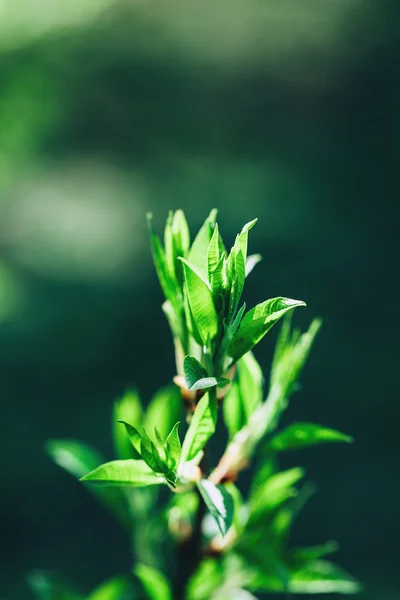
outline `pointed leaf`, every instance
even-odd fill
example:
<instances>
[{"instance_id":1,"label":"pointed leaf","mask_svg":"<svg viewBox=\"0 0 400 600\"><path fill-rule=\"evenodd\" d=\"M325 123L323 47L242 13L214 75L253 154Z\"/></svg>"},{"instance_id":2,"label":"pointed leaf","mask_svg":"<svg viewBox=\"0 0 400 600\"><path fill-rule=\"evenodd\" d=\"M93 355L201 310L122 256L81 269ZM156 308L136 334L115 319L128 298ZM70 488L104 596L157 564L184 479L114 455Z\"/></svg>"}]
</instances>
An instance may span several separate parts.
<instances>
[{"instance_id":1,"label":"pointed leaf","mask_svg":"<svg viewBox=\"0 0 400 600\"><path fill-rule=\"evenodd\" d=\"M189 389L195 384L198 380L208 376L207 371L203 365L194 357L189 355L184 358L184 370L186 383Z\"/></svg>"},{"instance_id":2,"label":"pointed leaf","mask_svg":"<svg viewBox=\"0 0 400 600\"><path fill-rule=\"evenodd\" d=\"M141 460L127 459L129 460L118 460L109 462L101 465L80 479L82 481L88 481L105 486L145 486L163 483L163 479L156 476L147 464Z\"/></svg>"},{"instance_id":3,"label":"pointed leaf","mask_svg":"<svg viewBox=\"0 0 400 600\"><path fill-rule=\"evenodd\" d=\"M330 593L353 594L360 591L360 584L353 578L337 566L327 561L320 560L310 562L308 565L296 571L291 574L289 589L293 594L317 594Z\"/></svg>"},{"instance_id":4,"label":"pointed leaf","mask_svg":"<svg viewBox=\"0 0 400 600\"><path fill-rule=\"evenodd\" d=\"M165 442L165 445L167 456L168 467L171 469L175 469L178 465L180 460L181 454L181 445L179 435L179 422L175 424L175 425L168 436Z\"/></svg>"},{"instance_id":5,"label":"pointed leaf","mask_svg":"<svg viewBox=\"0 0 400 600\"><path fill-rule=\"evenodd\" d=\"M128 423L121 420L117 422L123 425L125 429L126 434L130 442L136 453L135 458L140 458L141 454L140 455L141 449L141 436L137 429Z\"/></svg>"},{"instance_id":6,"label":"pointed leaf","mask_svg":"<svg viewBox=\"0 0 400 600\"><path fill-rule=\"evenodd\" d=\"M49 440L46 444L46 450L54 462L75 477L80 478L89 471L95 468L103 460L101 455L96 450L85 444L75 440Z\"/></svg>"},{"instance_id":7,"label":"pointed leaf","mask_svg":"<svg viewBox=\"0 0 400 600\"><path fill-rule=\"evenodd\" d=\"M129 600L131 597L131 587L130 583L126 577L114 577L103 583L90 593L86 600Z\"/></svg>"},{"instance_id":8,"label":"pointed leaf","mask_svg":"<svg viewBox=\"0 0 400 600\"><path fill-rule=\"evenodd\" d=\"M147 595L150 600L172 600L172 593L168 581L164 575L159 570L139 562L135 567L133 572L139 579Z\"/></svg>"},{"instance_id":9,"label":"pointed leaf","mask_svg":"<svg viewBox=\"0 0 400 600\"><path fill-rule=\"evenodd\" d=\"M311 423L294 423L278 433L268 442L268 447L275 451L280 451L293 450L316 445L321 443L344 442L351 443L354 439L347 435L333 429L323 427L323 426Z\"/></svg>"},{"instance_id":10,"label":"pointed leaf","mask_svg":"<svg viewBox=\"0 0 400 600\"><path fill-rule=\"evenodd\" d=\"M188 298L190 307L202 341L205 344L209 338L212 339L218 334L218 319L213 300L211 289L198 273L194 270L192 265L183 259L182 260L183 264Z\"/></svg>"},{"instance_id":11,"label":"pointed leaf","mask_svg":"<svg viewBox=\"0 0 400 600\"><path fill-rule=\"evenodd\" d=\"M233 338L229 351L230 356L237 359L253 348L285 313L299 306L305 306L305 302L280 297L268 300L258 305L246 313L242 321L238 330Z\"/></svg>"},{"instance_id":12,"label":"pointed leaf","mask_svg":"<svg viewBox=\"0 0 400 600\"><path fill-rule=\"evenodd\" d=\"M211 278L218 265L220 261L220 252L219 235L218 224L216 224L209 244L207 253L208 267L208 280L211 281Z\"/></svg>"},{"instance_id":13,"label":"pointed leaf","mask_svg":"<svg viewBox=\"0 0 400 600\"><path fill-rule=\"evenodd\" d=\"M150 438L146 430L143 427L140 448L140 453L143 459L147 464L150 468L150 469L156 473L164 473L168 470L166 464L162 459L158 450L153 442Z\"/></svg>"},{"instance_id":14,"label":"pointed leaf","mask_svg":"<svg viewBox=\"0 0 400 600\"><path fill-rule=\"evenodd\" d=\"M114 402L112 419L113 435L115 450L117 457L122 459L129 458L140 458L132 445L124 429L117 421L127 422L136 427L140 424L142 417L142 407L139 395L137 391L133 389L127 391L122 397Z\"/></svg>"},{"instance_id":15,"label":"pointed leaf","mask_svg":"<svg viewBox=\"0 0 400 600\"><path fill-rule=\"evenodd\" d=\"M198 269L204 279L207 279L207 251L215 225L217 213L217 209L213 209L198 233L193 243L188 255L188 259L193 266Z\"/></svg>"},{"instance_id":16,"label":"pointed leaf","mask_svg":"<svg viewBox=\"0 0 400 600\"><path fill-rule=\"evenodd\" d=\"M150 239L153 259L160 284L165 296L171 303L177 313L180 311L180 307L178 299L180 295L178 284L174 276L170 271L167 262L161 243L158 237L155 233L151 223L152 215L148 214L147 217L150 235Z\"/></svg>"},{"instance_id":17,"label":"pointed leaf","mask_svg":"<svg viewBox=\"0 0 400 600\"><path fill-rule=\"evenodd\" d=\"M233 520L233 513L234 505L232 497L223 485L214 485L210 480L200 480L197 485L205 503L210 513L216 521L219 530L222 536L225 535L232 524Z\"/></svg>"},{"instance_id":18,"label":"pointed leaf","mask_svg":"<svg viewBox=\"0 0 400 600\"><path fill-rule=\"evenodd\" d=\"M238 366L239 384L245 418L246 423L254 411L262 402L263 396L263 375L260 367L252 352L247 352L238 362Z\"/></svg>"},{"instance_id":19,"label":"pointed leaf","mask_svg":"<svg viewBox=\"0 0 400 600\"><path fill-rule=\"evenodd\" d=\"M144 426L147 431L153 432L156 426L164 440L178 420L179 422L184 416L184 410L181 393L179 389L176 385L169 385L160 389L156 392L147 408L144 420Z\"/></svg>"},{"instance_id":20,"label":"pointed leaf","mask_svg":"<svg viewBox=\"0 0 400 600\"><path fill-rule=\"evenodd\" d=\"M183 443L181 461L184 462L194 459L199 452L203 449L208 440L215 431L216 415L210 404L209 392L198 402L188 430Z\"/></svg>"},{"instance_id":21,"label":"pointed leaf","mask_svg":"<svg viewBox=\"0 0 400 600\"><path fill-rule=\"evenodd\" d=\"M246 278L253 270L256 265L262 260L262 256L259 254L254 254L249 256L248 255L246 262Z\"/></svg>"},{"instance_id":22,"label":"pointed leaf","mask_svg":"<svg viewBox=\"0 0 400 600\"><path fill-rule=\"evenodd\" d=\"M190 391L203 390L212 388L217 386L219 387L223 387L227 386L230 382L230 380L226 378L220 377L214 378L216 377L206 377L198 380L189 388Z\"/></svg>"},{"instance_id":23,"label":"pointed leaf","mask_svg":"<svg viewBox=\"0 0 400 600\"><path fill-rule=\"evenodd\" d=\"M291 551L290 556L292 560L293 558L296 562L298 561L301 563L308 562L312 560L316 560L321 558L338 550L338 543L334 541L330 541L323 544L317 546L305 547L297 548Z\"/></svg>"},{"instance_id":24,"label":"pointed leaf","mask_svg":"<svg viewBox=\"0 0 400 600\"><path fill-rule=\"evenodd\" d=\"M293 487L300 479L304 477L304 470L300 468L292 468L272 475L259 486L253 493L250 500L250 519L253 520L270 513L285 501L294 496L297 491Z\"/></svg>"},{"instance_id":25,"label":"pointed leaf","mask_svg":"<svg viewBox=\"0 0 400 600\"><path fill-rule=\"evenodd\" d=\"M244 427L246 421L238 382L234 381L228 393L225 397L222 404L224 419L226 425L229 433L229 438L232 439L235 434Z\"/></svg>"}]
</instances>

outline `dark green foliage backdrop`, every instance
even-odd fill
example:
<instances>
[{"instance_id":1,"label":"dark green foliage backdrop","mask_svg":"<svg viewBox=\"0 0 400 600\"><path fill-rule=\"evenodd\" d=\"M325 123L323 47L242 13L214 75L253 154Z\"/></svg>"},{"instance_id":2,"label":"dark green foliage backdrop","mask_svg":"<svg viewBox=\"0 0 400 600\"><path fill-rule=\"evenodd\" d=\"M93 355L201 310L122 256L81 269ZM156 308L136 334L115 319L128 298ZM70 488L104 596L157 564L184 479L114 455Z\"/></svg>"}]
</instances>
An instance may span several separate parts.
<instances>
[{"instance_id":1,"label":"dark green foliage backdrop","mask_svg":"<svg viewBox=\"0 0 400 600\"><path fill-rule=\"evenodd\" d=\"M294 398L287 418L320 422L354 435L357 445L328 447L289 457L290 464L304 463L320 489L296 527L303 543L318 543L330 538L341 541L340 563L367 584L362 600L396 600L399 592L398 440L397 429L399 386L397 312L398 271L396 251L400 101L398 9L391 1L305 1L208 3L103 1L101 9L88 1L69 8L44 3L41 11L27 0L5 8L0 38L0 390L3 416L0 427L2 466L0 578L7 598L30 598L23 577L33 567L52 569L86 589L129 566L128 544L118 527L76 482L48 461L41 448L48 437L76 437L99 445L111 458L110 403L129 384L136 383L145 397L172 377L174 363L169 332L160 309L161 297L146 240L145 213L151 209L160 228L169 208L183 208L195 231L211 208L218 207L224 236L231 239L244 222L259 216L249 250L264 255L257 277L249 279L246 299L250 306L267 297L282 295L307 300L309 308L296 314L296 323L306 326L315 314L325 321L303 377L304 390ZM264 368L270 359L275 332L262 343L257 355Z\"/></svg>"}]
</instances>

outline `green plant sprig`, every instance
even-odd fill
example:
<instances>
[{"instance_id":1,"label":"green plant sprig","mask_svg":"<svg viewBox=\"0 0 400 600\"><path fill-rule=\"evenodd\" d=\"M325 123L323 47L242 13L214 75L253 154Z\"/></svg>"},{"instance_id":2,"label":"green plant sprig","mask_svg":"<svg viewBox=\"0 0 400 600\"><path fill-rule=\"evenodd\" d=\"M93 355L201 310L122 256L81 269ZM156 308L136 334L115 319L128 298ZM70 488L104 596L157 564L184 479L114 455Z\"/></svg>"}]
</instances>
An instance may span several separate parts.
<instances>
[{"instance_id":1,"label":"green plant sprig","mask_svg":"<svg viewBox=\"0 0 400 600\"><path fill-rule=\"evenodd\" d=\"M247 311L241 300L246 277L260 260L260 255L248 256L248 235L257 220L248 222L236 237L233 247L227 252L216 221L216 210L211 212L192 243L184 213L179 210L168 214L163 245L153 228L150 214L148 222L153 259L165 300L162 306L171 330L175 348L176 366L175 385L159 390L145 411L137 391L130 391L114 405L113 428L117 459L105 463L94 450L76 441L54 440L47 444L48 452L58 464L89 486L102 503L109 507L131 533L136 564L128 598L211 600L254 598L253 593L354 593L360 588L357 582L324 557L335 549L332 544L293 549L289 545L291 527L297 514L310 495L310 486L298 487L305 473L300 467L279 472L278 461L281 452L332 442L352 442L351 438L340 432L312 423L296 423L278 431L280 420L293 394L321 322L315 319L304 334L291 328L292 310L306 304L302 301L281 297L266 300ZM283 324L277 341L268 384L264 390L265 377L252 351L274 325L283 318ZM171 556L186 561L170 582L165 576L166 564L159 550L160 526ZM221 457L209 456L209 440L217 432L217 419L222 416L229 440ZM241 472L260 453L265 458L255 472L250 490L244 497L235 482ZM158 490L162 484L173 493L158 511ZM181 443L180 422L184 421L184 405L186 410L187 427ZM138 583L142 596L134 591Z\"/></svg>"}]
</instances>

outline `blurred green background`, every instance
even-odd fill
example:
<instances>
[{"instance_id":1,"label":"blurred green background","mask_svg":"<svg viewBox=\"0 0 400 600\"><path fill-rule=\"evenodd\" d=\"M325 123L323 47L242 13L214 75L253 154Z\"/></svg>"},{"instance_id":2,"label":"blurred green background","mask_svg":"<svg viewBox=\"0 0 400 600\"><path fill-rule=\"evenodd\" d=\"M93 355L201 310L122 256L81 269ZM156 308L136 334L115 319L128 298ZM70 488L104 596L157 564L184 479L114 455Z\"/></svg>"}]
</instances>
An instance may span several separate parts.
<instances>
[{"instance_id":1,"label":"blurred green background","mask_svg":"<svg viewBox=\"0 0 400 600\"><path fill-rule=\"evenodd\" d=\"M2 0L0 10L0 388L2 407L0 434L2 472L0 576L2 594L11 600L31 598L24 579L31 568L52 569L87 591L109 575L129 569L129 543L116 523L78 484L45 457L42 446L48 437L75 437L95 444L111 457L110 402L134 382L146 398L174 375L172 343L160 309L161 293L153 270L146 237L145 213L152 210L159 231L170 208L184 208L194 233L210 209L218 206L221 230L229 244L243 224L258 215L259 223L251 233L250 252L261 252L265 259L249 279L245 300L250 305L276 295L305 299L309 306L296 314L296 323L305 327L315 314L325 322L303 377L304 390L294 398L287 419L310 420L341 429L357 438L354 447L329 447L287 457L290 464L306 464L309 477L321 487L297 524L296 535L305 545L336 538L342 543L338 561L366 584L362 600L398 600L400 592L398 441L399 388L397 311L398 170L400 122L399 5L388 0L202 0L69 0ZM267 370L276 331L264 340L256 356Z\"/></svg>"}]
</instances>

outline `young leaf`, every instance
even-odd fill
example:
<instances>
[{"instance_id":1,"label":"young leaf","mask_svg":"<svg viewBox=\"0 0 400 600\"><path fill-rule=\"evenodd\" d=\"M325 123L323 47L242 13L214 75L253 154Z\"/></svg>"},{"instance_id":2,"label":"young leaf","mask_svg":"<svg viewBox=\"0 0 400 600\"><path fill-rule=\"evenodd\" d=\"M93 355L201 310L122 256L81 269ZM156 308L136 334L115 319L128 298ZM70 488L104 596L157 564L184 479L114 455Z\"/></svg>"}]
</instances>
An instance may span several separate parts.
<instances>
[{"instance_id":1,"label":"young leaf","mask_svg":"<svg viewBox=\"0 0 400 600\"><path fill-rule=\"evenodd\" d=\"M158 450L153 442L150 438L145 429L143 428L140 446L140 453L143 459L147 464L150 468L150 469L156 473L165 473L168 469L166 463L162 459Z\"/></svg>"},{"instance_id":2,"label":"young leaf","mask_svg":"<svg viewBox=\"0 0 400 600\"><path fill-rule=\"evenodd\" d=\"M234 336L229 349L229 353L234 359L238 359L255 346L281 317L290 310L300 306L305 306L305 302L280 297L268 300L258 305L246 313L242 321L238 330Z\"/></svg>"},{"instance_id":3,"label":"young leaf","mask_svg":"<svg viewBox=\"0 0 400 600\"><path fill-rule=\"evenodd\" d=\"M195 357L191 356L186 356L184 359L184 370L186 383L189 389L195 384L198 380L208 376L207 372L205 368Z\"/></svg>"},{"instance_id":4,"label":"young leaf","mask_svg":"<svg viewBox=\"0 0 400 600\"><path fill-rule=\"evenodd\" d=\"M229 438L232 439L235 434L244 427L245 423L246 423L242 400L238 382L234 381L228 393L224 399L222 405L224 420L229 433Z\"/></svg>"},{"instance_id":5,"label":"young leaf","mask_svg":"<svg viewBox=\"0 0 400 600\"><path fill-rule=\"evenodd\" d=\"M188 257L189 262L198 270L203 278L207 280L207 251L216 222L217 210L213 209L201 228L196 237L189 252Z\"/></svg>"},{"instance_id":6,"label":"young leaf","mask_svg":"<svg viewBox=\"0 0 400 600\"><path fill-rule=\"evenodd\" d=\"M312 560L316 560L326 556L335 552L338 550L338 543L334 541L330 541L323 544L316 546L296 548L290 552L290 558L294 560L297 564L299 562L303 564L308 562Z\"/></svg>"},{"instance_id":7,"label":"young leaf","mask_svg":"<svg viewBox=\"0 0 400 600\"><path fill-rule=\"evenodd\" d=\"M218 266L220 261L220 252L219 235L218 224L216 224L209 244L207 253L208 269L208 280L211 281L211 277Z\"/></svg>"},{"instance_id":8,"label":"young leaf","mask_svg":"<svg viewBox=\"0 0 400 600\"><path fill-rule=\"evenodd\" d=\"M181 394L179 388L175 385L169 385L160 389L156 392L147 408L144 420L144 426L147 431L153 432L156 426L164 440L178 420L179 421L184 417L184 412Z\"/></svg>"},{"instance_id":9,"label":"young leaf","mask_svg":"<svg viewBox=\"0 0 400 600\"><path fill-rule=\"evenodd\" d=\"M198 488L209 511L215 520L222 536L225 536L233 521L233 517L234 505L232 497L223 485L214 485L210 480L202 480L197 483Z\"/></svg>"},{"instance_id":10,"label":"young leaf","mask_svg":"<svg viewBox=\"0 0 400 600\"><path fill-rule=\"evenodd\" d=\"M165 576L159 571L153 567L151 567L142 563L136 565L133 571L140 581L147 595L150 600L172 600L172 593L168 582Z\"/></svg>"},{"instance_id":11,"label":"young leaf","mask_svg":"<svg viewBox=\"0 0 400 600\"><path fill-rule=\"evenodd\" d=\"M75 477L80 478L89 471L94 469L103 460L100 454L94 449L87 445L75 440L49 440L45 447L47 452L54 462Z\"/></svg>"},{"instance_id":12,"label":"young leaf","mask_svg":"<svg viewBox=\"0 0 400 600\"><path fill-rule=\"evenodd\" d=\"M152 215L148 214L147 216L153 259L160 284L165 296L171 303L177 313L180 311L180 306L178 298L180 297L180 291L176 280L174 276L170 271L167 262L161 243L158 237L155 233L151 223Z\"/></svg>"},{"instance_id":13,"label":"young leaf","mask_svg":"<svg viewBox=\"0 0 400 600\"><path fill-rule=\"evenodd\" d=\"M203 390L209 389L217 386L219 387L223 387L227 386L230 382L230 380L226 378L220 377L214 378L216 377L206 377L198 380L189 388L190 391Z\"/></svg>"},{"instance_id":14,"label":"young leaf","mask_svg":"<svg viewBox=\"0 0 400 600\"><path fill-rule=\"evenodd\" d=\"M143 460L137 460L130 459L126 460L119 460L113 461L103 464L79 479L82 481L87 481L105 486L142 486L153 485L163 483L163 479L157 476Z\"/></svg>"},{"instance_id":15,"label":"young leaf","mask_svg":"<svg viewBox=\"0 0 400 600\"><path fill-rule=\"evenodd\" d=\"M345 442L349 443L353 442L353 438L347 435L335 430L311 423L294 423L278 433L269 441L268 448L275 451L282 451L293 450L316 445L322 443L341 442Z\"/></svg>"},{"instance_id":16,"label":"young leaf","mask_svg":"<svg viewBox=\"0 0 400 600\"><path fill-rule=\"evenodd\" d=\"M129 600L132 591L130 583L126 577L114 577L103 583L90 593L86 600Z\"/></svg>"},{"instance_id":17,"label":"young leaf","mask_svg":"<svg viewBox=\"0 0 400 600\"><path fill-rule=\"evenodd\" d=\"M247 422L254 410L262 403L263 395L263 375L260 367L252 352L247 352L238 362L238 369L240 393L241 395L246 422Z\"/></svg>"},{"instance_id":18,"label":"young leaf","mask_svg":"<svg viewBox=\"0 0 400 600\"><path fill-rule=\"evenodd\" d=\"M312 561L306 566L293 572L290 578L290 592L296 594L318 594L329 593L352 594L356 593L360 591L360 584L353 578L335 565L327 561L319 560Z\"/></svg>"},{"instance_id":19,"label":"young leaf","mask_svg":"<svg viewBox=\"0 0 400 600\"><path fill-rule=\"evenodd\" d=\"M257 264L262 260L262 256L259 254L255 254L248 256L246 262L246 270L245 268L246 274L246 278L252 271Z\"/></svg>"},{"instance_id":20,"label":"young leaf","mask_svg":"<svg viewBox=\"0 0 400 600\"><path fill-rule=\"evenodd\" d=\"M136 427L140 424L142 417L142 407L139 395L136 390L128 390L122 397L114 402L112 419L113 435L115 450L117 457L121 459L132 458L140 458L132 445L124 430L117 421L124 421Z\"/></svg>"},{"instance_id":21,"label":"young leaf","mask_svg":"<svg viewBox=\"0 0 400 600\"><path fill-rule=\"evenodd\" d=\"M121 420L117 423L124 425L126 434L132 446L136 453L135 458L140 458L141 454L141 436L137 429L128 423Z\"/></svg>"},{"instance_id":22,"label":"young leaf","mask_svg":"<svg viewBox=\"0 0 400 600\"><path fill-rule=\"evenodd\" d=\"M167 462L169 469L176 469L179 463L181 455L181 445L179 435L179 422L175 424L175 425L168 436L165 442L165 446L167 457Z\"/></svg>"},{"instance_id":23,"label":"young leaf","mask_svg":"<svg viewBox=\"0 0 400 600\"><path fill-rule=\"evenodd\" d=\"M208 339L212 339L218 334L218 319L213 300L212 292L209 286L194 269L192 265L183 259L182 259L184 270L186 284L186 288L190 307L203 344L206 344Z\"/></svg>"},{"instance_id":24,"label":"young leaf","mask_svg":"<svg viewBox=\"0 0 400 600\"><path fill-rule=\"evenodd\" d=\"M210 404L209 392L207 393L198 403L193 416L182 446L182 452L181 461L184 462L194 459L199 452L203 449L208 440L215 431L216 415Z\"/></svg>"},{"instance_id":25,"label":"young leaf","mask_svg":"<svg viewBox=\"0 0 400 600\"><path fill-rule=\"evenodd\" d=\"M303 469L299 468L294 468L277 473L271 476L253 491L250 501L250 520L255 520L262 516L267 515L277 507L290 498L297 492L293 487L304 475Z\"/></svg>"}]
</instances>

